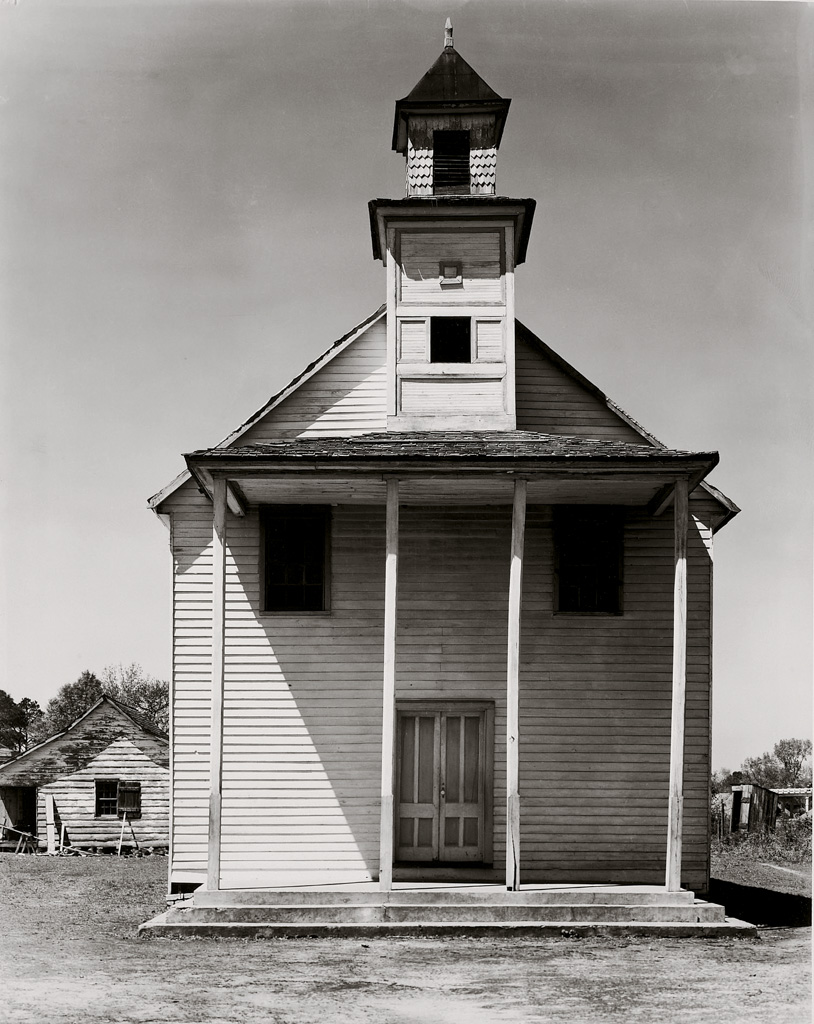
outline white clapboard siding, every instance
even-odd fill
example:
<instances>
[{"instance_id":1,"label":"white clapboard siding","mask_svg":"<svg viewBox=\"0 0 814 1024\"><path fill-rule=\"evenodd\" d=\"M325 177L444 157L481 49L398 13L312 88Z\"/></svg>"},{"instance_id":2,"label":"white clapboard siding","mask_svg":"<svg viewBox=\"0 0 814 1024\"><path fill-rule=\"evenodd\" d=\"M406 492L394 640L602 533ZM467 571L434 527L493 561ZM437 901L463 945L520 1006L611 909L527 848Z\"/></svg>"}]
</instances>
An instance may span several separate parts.
<instances>
[{"instance_id":1,"label":"white clapboard siding","mask_svg":"<svg viewBox=\"0 0 814 1024\"><path fill-rule=\"evenodd\" d=\"M592 438L617 440L640 444L647 443L637 431L626 423L609 408L605 402L556 365L518 330L515 343L516 361L516 407L517 429Z\"/></svg>"},{"instance_id":2,"label":"white clapboard siding","mask_svg":"<svg viewBox=\"0 0 814 1024\"><path fill-rule=\"evenodd\" d=\"M401 304L430 303L434 305L459 305L473 303L500 303L505 301L504 282L501 272L501 255L502 233L498 229L486 231L423 231L401 230L400 235L399 300ZM460 262L462 266L462 283L456 286L441 285L440 261Z\"/></svg>"},{"instance_id":3,"label":"white clapboard siding","mask_svg":"<svg viewBox=\"0 0 814 1024\"><path fill-rule=\"evenodd\" d=\"M212 505L189 480L166 503L172 517L172 538L174 571L173 620L173 790L173 830L170 872L171 881L204 880L206 875L209 807L209 757L211 702L212 576Z\"/></svg>"},{"instance_id":4,"label":"white clapboard siding","mask_svg":"<svg viewBox=\"0 0 814 1024\"><path fill-rule=\"evenodd\" d=\"M138 844L149 847L167 847L169 837L169 769L156 763L128 738L122 737L112 742L82 769L39 788L37 800L37 831L41 841L46 835L46 795L54 798L56 832L58 838L64 825L64 843L77 846L110 846L118 843L122 832L122 821L115 816L96 817L96 780L116 780L141 783L141 816L131 822ZM132 834L128 826L124 834L124 844L133 845Z\"/></svg>"},{"instance_id":5,"label":"white clapboard siding","mask_svg":"<svg viewBox=\"0 0 814 1024\"><path fill-rule=\"evenodd\" d=\"M372 325L350 345L326 364L237 440L236 444L250 444L288 437L362 434L386 429L386 324L383 318Z\"/></svg>"},{"instance_id":6,"label":"white clapboard siding","mask_svg":"<svg viewBox=\"0 0 814 1024\"><path fill-rule=\"evenodd\" d=\"M382 506L348 505L333 508L331 613L320 616L259 614L259 520L255 508L243 519L229 517L227 564L227 635L223 749L222 886L235 887L369 879L378 872L378 806L383 635L384 517ZM632 512L626 527L624 616L553 616L551 510L532 506L529 510L521 646L521 877L527 881L660 881L664 869L671 699L673 538L671 510L656 519ZM495 703L494 859L499 865L505 850L505 688L510 509L506 507L402 507L401 515L397 677L397 699L481 699ZM174 874L202 872L206 856L210 655L211 509L190 484L174 496L173 531L178 577L176 596ZM700 888L705 882L709 715L709 533L704 502L691 502L695 526L690 536L687 728L685 787L685 881Z\"/></svg>"},{"instance_id":7,"label":"white clapboard siding","mask_svg":"<svg viewBox=\"0 0 814 1024\"><path fill-rule=\"evenodd\" d=\"M400 412L409 415L433 415L450 417L456 415L501 413L503 409L503 380L479 376L471 379L445 379L437 377L429 377L418 379L402 378L400 382Z\"/></svg>"},{"instance_id":8,"label":"white clapboard siding","mask_svg":"<svg viewBox=\"0 0 814 1024\"><path fill-rule=\"evenodd\" d=\"M487 320L477 319L475 323L476 345L476 357L478 361L501 362L505 359L503 333L503 320Z\"/></svg>"},{"instance_id":9,"label":"white clapboard siding","mask_svg":"<svg viewBox=\"0 0 814 1024\"><path fill-rule=\"evenodd\" d=\"M423 362L428 360L428 321L423 317L422 319L399 319L399 360L407 362Z\"/></svg>"}]
</instances>

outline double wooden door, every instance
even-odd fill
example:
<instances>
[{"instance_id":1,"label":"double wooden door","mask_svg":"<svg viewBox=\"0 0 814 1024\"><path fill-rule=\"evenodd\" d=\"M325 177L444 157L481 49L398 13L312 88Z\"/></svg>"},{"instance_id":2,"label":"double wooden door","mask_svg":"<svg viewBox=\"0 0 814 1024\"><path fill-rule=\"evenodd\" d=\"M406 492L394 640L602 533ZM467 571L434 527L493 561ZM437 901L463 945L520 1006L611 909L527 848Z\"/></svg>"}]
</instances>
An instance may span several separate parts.
<instances>
[{"instance_id":1,"label":"double wooden door","mask_svg":"<svg viewBox=\"0 0 814 1024\"><path fill-rule=\"evenodd\" d=\"M398 707L397 761L396 860L402 862L487 863L491 861L491 817L493 708L489 705L472 702L408 702Z\"/></svg>"}]
</instances>

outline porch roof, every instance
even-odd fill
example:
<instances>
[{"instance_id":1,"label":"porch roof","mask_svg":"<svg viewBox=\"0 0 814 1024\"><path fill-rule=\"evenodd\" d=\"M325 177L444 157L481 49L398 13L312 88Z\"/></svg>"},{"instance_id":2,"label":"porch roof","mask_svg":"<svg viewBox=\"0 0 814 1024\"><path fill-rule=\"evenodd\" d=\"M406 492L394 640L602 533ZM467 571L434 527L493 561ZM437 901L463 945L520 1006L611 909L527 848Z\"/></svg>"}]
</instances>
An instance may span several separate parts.
<instances>
[{"instance_id":1,"label":"porch roof","mask_svg":"<svg viewBox=\"0 0 814 1024\"><path fill-rule=\"evenodd\" d=\"M382 462L438 463L451 461L456 464L495 463L529 463L544 466L573 466L581 468L605 466L671 466L677 469L684 463L689 474L701 470L705 476L718 462L717 452L695 452L658 448L651 445L516 430L512 431L432 431L371 433L354 436L300 437L226 448L217 447L195 451L185 456L188 464L245 468L252 464L303 463L374 462L378 468Z\"/></svg>"}]
</instances>

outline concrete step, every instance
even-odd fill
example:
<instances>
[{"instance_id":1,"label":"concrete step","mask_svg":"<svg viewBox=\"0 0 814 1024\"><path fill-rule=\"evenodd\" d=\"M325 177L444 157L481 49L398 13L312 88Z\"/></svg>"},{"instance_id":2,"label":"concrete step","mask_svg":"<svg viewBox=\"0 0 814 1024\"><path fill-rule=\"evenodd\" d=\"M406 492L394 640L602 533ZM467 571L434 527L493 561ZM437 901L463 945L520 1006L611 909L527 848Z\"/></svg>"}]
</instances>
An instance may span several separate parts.
<instances>
[{"instance_id":1,"label":"concrete step","mask_svg":"<svg viewBox=\"0 0 814 1024\"><path fill-rule=\"evenodd\" d=\"M270 925L296 923L307 924L350 923L355 924L477 922L491 923L512 922L571 922L598 923L606 921L629 922L646 922L669 921L694 923L700 920L724 922L724 909L718 905L699 902L681 906L648 904L644 905L578 904L571 905L486 903L378 904L311 904L272 906L199 907L191 906L173 908L167 915L167 923L199 922L203 924L253 923Z\"/></svg>"},{"instance_id":2,"label":"concrete step","mask_svg":"<svg viewBox=\"0 0 814 1024\"><path fill-rule=\"evenodd\" d=\"M529 889L513 892L497 887L452 888L393 890L386 895L372 887L366 890L196 890L192 902L195 907L250 906L346 905L423 905L455 903L461 905L468 904L543 905L566 906L593 904L625 906L629 905L692 906L695 898L690 891L668 892L652 887L630 887L621 888L549 889Z\"/></svg>"},{"instance_id":3,"label":"concrete step","mask_svg":"<svg viewBox=\"0 0 814 1024\"><path fill-rule=\"evenodd\" d=\"M166 913L139 927L139 935L146 938L196 938L207 937L249 939L338 938L440 937L477 938L528 938L591 936L705 937L753 937L758 933L755 926L738 920L684 922L670 921L534 922L476 922L454 921L449 922L307 923L288 923L168 921Z\"/></svg>"}]
</instances>

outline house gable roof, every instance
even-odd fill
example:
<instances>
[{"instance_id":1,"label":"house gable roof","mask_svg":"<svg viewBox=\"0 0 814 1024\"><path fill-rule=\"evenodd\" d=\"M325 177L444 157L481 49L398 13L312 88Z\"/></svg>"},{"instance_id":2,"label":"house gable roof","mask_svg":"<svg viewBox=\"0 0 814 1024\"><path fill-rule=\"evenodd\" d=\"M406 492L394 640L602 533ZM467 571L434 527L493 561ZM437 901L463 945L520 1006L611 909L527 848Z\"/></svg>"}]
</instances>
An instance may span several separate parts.
<instances>
[{"instance_id":1,"label":"house gable roof","mask_svg":"<svg viewBox=\"0 0 814 1024\"><path fill-rule=\"evenodd\" d=\"M11 760L0 764L0 784L4 783L4 777L26 770L27 765L39 759L49 748L58 745L60 741L71 741L80 732L82 725L98 713L99 709L105 706L112 708L118 716L122 717L166 750L169 744L167 735L136 709L107 695L103 696L64 730L56 733L25 751Z\"/></svg>"}]
</instances>

